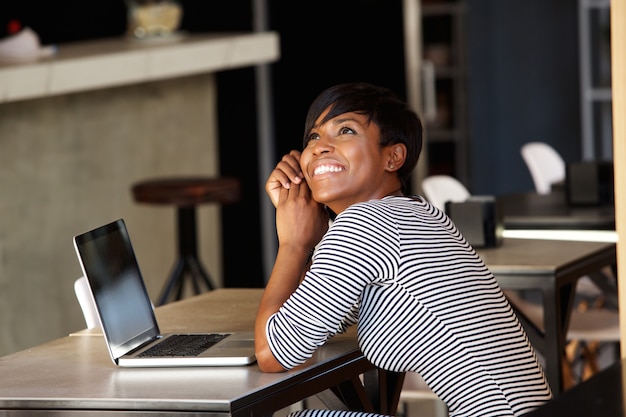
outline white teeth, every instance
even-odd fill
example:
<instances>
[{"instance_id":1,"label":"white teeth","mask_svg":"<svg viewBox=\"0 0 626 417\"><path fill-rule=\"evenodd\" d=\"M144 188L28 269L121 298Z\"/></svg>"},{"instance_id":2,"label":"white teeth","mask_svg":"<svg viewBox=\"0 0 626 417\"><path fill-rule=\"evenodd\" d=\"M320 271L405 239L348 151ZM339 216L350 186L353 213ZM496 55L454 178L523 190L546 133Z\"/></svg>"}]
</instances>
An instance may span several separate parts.
<instances>
[{"instance_id":1,"label":"white teeth","mask_svg":"<svg viewBox=\"0 0 626 417\"><path fill-rule=\"evenodd\" d=\"M315 168L314 173L316 175L323 174L329 172L336 172L343 171L343 169L344 168L333 165L323 165Z\"/></svg>"}]
</instances>

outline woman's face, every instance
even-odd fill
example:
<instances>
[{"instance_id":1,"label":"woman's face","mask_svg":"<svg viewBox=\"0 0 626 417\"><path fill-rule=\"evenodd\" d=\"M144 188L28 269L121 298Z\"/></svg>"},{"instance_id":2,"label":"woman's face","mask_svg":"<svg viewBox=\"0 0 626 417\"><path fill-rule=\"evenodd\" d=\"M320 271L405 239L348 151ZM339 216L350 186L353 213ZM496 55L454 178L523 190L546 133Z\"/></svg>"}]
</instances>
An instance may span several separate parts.
<instances>
[{"instance_id":1,"label":"woman's face","mask_svg":"<svg viewBox=\"0 0 626 417\"><path fill-rule=\"evenodd\" d=\"M379 148L380 130L375 123L369 122L366 115L351 112L342 114L320 125L320 122L327 113L328 109L318 118L314 127L309 133L307 145L301 154L300 165L315 200L326 205L337 214L352 204L377 198L381 198L394 191L397 184L395 173L388 171L390 158L388 148ZM394 183L390 185L391 178L395 178Z\"/></svg>"}]
</instances>

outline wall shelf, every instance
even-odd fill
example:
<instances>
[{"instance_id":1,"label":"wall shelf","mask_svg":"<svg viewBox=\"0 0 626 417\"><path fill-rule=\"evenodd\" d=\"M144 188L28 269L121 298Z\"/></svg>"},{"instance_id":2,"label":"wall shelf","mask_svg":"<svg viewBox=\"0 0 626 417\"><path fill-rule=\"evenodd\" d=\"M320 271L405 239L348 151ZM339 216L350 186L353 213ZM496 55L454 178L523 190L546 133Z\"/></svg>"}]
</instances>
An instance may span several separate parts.
<instances>
[{"instance_id":1,"label":"wall shelf","mask_svg":"<svg viewBox=\"0 0 626 417\"><path fill-rule=\"evenodd\" d=\"M467 110L467 79L465 33L465 20L466 8L464 0L449 0L429 1L421 0L422 58L434 68L434 95L433 100L435 108L429 110L425 104L424 114L431 117L425 117L425 129L428 148L428 175L444 174L453 176L465 184L469 184ZM426 86L423 91L429 91Z\"/></svg>"},{"instance_id":2,"label":"wall shelf","mask_svg":"<svg viewBox=\"0 0 626 417\"><path fill-rule=\"evenodd\" d=\"M612 159L612 101L611 78L610 33L610 0L578 0L579 14L580 81L581 99L582 160L607 160Z\"/></svg>"}]
</instances>

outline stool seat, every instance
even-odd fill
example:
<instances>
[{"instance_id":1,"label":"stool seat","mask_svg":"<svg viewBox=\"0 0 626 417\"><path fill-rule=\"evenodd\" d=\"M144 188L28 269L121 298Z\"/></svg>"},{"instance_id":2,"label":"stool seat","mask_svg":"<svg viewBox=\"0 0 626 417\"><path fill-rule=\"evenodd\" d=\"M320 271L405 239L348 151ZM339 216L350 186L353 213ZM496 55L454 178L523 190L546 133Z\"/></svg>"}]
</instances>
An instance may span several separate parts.
<instances>
[{"instance_id":1,"label":"stool seat","mask_svg":"<svg viewBox=\"0 0 626 417\"><path fill-rule=\"evenodd\" d=\"M135 201L143 203L170 205L181 207L186 206L193 206L206 203L214 203L227 204L239 202L241 196L239 179L230 177L180 177L178 178L166 178L152 179L139 182L132 186L132 190Z\"/></svg>"},{"instance_id":2,"label":"stool seat","mask_svg":"<svg viewBox=\"0 0 626 417\"><path fill-rule=\"evenodd\" d=\"M213 203L224 205L238 202L241 198L241 188L239 179L231 177L174 177L149 179L135 183L132 187L132 193L135 201L141 203L173 206L177 208L178 232L178 259L159 297L158 306L167 303L173 295L178 299L182 298L186 276L190 278L193 291L197 294L201 293L203 285L207 290L213 290L213 286L209 276L199 259L197 253L197 242L196 209L198 205Z\"/></svg>"}]
</instances>

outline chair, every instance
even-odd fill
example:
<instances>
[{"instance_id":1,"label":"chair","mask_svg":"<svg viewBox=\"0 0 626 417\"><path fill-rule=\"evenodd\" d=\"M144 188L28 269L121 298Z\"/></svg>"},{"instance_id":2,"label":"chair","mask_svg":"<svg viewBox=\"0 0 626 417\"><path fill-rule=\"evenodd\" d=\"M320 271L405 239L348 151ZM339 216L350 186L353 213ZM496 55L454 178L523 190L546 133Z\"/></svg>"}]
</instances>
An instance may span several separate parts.
<instances>
[{"instance_id":1,"label":"chair","mask_svg":"<svg viewBox=\"0 0 626 417\"><path fill-rule=\"evenodd\" d=\"M209 276L199 259L197 252L197 241L196 210L198 205L213 203L222 205L236 203L241 199L240 182L237 178L221 177L177 177L172 178L160 178L141 181L132 186L132 193L135 200L140 203L163 205L170 205L177 208L178 239L178 259L158 299L158 305L163 305L173 297L180 300L183 294L185 278L189 278L194 292L199 294L203 285L208 291L214 288Z\"/></svg>"},{"instance_id":2,"label":"chair","mask_svg":"<svg viewBox=\"0 0 626 417\"><path fill-rule=\"evenodd\" d=\"M74 290L82 311L84 319L88 329L95 328L100 326L96 310L93 302L90 288L86 278L82 276L74 281Z\"/></svg>"},{"instance_id":3,"label":"chair","mask_svg":"<svg viewBox=\"0 0 626 417\"><path fill-rule=\"evenodd\" d=\"M551 193L552 185L556 183L563 182L566 178L566 165L560 154L551 146L543 142L528 142L521 147L521 155L528 168L534 183L535 189L538 194L546 194Z\"/></svg>"},{"instance_id":4,"label":"chair","mask_svg":"<svg viewBox=\"0 0 626 417\"><path fill-rule=\"evenodd\" d=\"M569 328L567 332L567 343L564 354L563 363L564 388L567 389L587 379L601 369L598 360L598 345L610 343L618 348L620 340L619 315L617 309L604 308L600 306L587 306L583 309L579 308L572 310ZM539 328L543 328L543 310L540 304L526 299L515 291L505 290L505 294L512 305L520 311L532 323Z\"/></svg>"},{"instance_id":5,"label":"chair","mask_svg":"<svg viewBox=\"0 0 626 417\"><path fill-rule=\"evenodd\" d=\"M437 396L429 388L418 373L412 372L406 372L402 390L400 395L398 416L405 417L417 417L421 416L444 417L449 416L446 404Z\"/></svg>"},{"instance_id":6,"label":"chair","mask_svg":"<svg viewBox=\"0 0 626 417\"><path fill-rule=\"evenodd\" d=\"M424 178L421 184L424 195L425 198L432 204L443 211L445 211L445 204L447 201L458 202L464 201L471 196L469 190L458 180L452 176L444 175L435 175Z\"/></svg>"}]
</instances>

